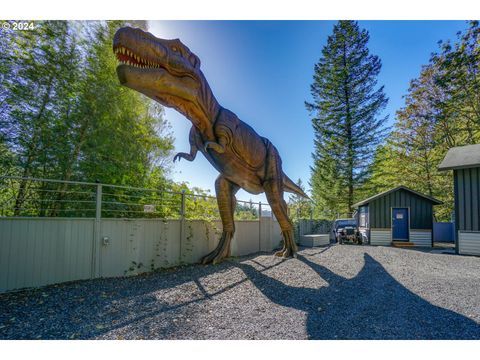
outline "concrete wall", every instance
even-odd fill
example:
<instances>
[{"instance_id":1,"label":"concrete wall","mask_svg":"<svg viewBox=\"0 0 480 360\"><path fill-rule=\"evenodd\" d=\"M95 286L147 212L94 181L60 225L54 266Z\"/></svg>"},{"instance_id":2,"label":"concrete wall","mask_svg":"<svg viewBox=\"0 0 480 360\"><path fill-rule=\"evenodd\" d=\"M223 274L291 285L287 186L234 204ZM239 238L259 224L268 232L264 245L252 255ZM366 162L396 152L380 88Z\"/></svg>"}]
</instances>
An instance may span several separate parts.
<instances>
[{"instance_id":1,"label":"concrete wall","mask_svg":"<svg viewBox=\"0 0 480 360\"><path fill-rule=\"evenodd\" d=\"M101 219L96 237L95 219L85 218L0 218L0 292L27 287L35 287L68 281L92 278L130 275L178 265L196 263L217 245L221 227L221 222L208 223L198 220L128 219ZM271 217L262 217L260 221L236 221L236 233L231 245L232 256L239 256L262 251L271 251L279 246L282 237L278 223Z\"/></svg>"}]
</instances>

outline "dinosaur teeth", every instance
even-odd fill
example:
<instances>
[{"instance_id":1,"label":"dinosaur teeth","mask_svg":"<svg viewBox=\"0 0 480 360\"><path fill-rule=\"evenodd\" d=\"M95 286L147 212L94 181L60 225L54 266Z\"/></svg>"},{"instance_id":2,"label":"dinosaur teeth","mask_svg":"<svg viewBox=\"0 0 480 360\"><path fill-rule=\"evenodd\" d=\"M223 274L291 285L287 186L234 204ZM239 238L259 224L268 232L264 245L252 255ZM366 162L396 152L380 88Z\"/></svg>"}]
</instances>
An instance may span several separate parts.
<instances>
[{"instance_id":1,"label":"dinosaur teeth","mask_svg":"<svg viewBox=\"0 0 480 360\"><path fill-rule=\"evenodd\" d=\"M118 59L121 64L144 69L152 68L156 69L162 67L154 61L142 58L141 56L134 53L127 48L122 46L119 46L114 49L114 53L119 56ZM126 55L123 58L118 55Z\"/></svg>"}]
</instances>

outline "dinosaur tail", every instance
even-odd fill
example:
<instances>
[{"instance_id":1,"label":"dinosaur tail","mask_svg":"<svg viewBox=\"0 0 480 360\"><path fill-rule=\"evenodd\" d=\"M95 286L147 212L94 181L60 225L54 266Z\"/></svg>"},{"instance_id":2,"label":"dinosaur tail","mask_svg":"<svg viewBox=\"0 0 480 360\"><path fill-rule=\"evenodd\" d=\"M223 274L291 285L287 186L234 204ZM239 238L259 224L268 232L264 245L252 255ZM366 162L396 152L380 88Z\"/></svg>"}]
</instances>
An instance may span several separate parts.
<instances>
[{"instance_id":1,"label":"dinosaur tail","mask_svg":"<svg viewBox=\"0 0 480 360\"><path fill-rule=\"evenodd\" d=\"M308 199L310 199L308 195L306 195L304 191L290 179L287 175L283 174L283 180L284 190L287 192L294 193L298 195L302 196Z\"/></svg>"}]
</instances>

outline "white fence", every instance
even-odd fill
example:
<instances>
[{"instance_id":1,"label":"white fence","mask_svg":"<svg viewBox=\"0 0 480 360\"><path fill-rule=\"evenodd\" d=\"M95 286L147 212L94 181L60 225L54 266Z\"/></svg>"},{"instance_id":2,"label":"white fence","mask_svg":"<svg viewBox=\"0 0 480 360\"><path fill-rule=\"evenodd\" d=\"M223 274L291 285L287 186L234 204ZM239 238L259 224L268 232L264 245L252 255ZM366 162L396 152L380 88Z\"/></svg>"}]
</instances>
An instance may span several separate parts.
<instances>
[{"instance_id":1,"label":"white fence","mask_svg":"<svg viewBox=\"0 0 480 360\"><path fill-rule=\"evenodd\" d=\"M179 265L196 263L217 245L222 228L216 212L216 199L210 196L82 182L65 182L56 180L8 177L0 177L0 245L0 292L82 279L131 275ZM249 217L253 219L236 221L236 232L231 247L232 256L239 256L261 251L270 251L279 246L281 239L280 228L275 218L262 216L262 203L240 202L241 206L237 210L239 217ZM205 220L191 219L199 213L208 215Z\"/></svg>"}]
</instances>

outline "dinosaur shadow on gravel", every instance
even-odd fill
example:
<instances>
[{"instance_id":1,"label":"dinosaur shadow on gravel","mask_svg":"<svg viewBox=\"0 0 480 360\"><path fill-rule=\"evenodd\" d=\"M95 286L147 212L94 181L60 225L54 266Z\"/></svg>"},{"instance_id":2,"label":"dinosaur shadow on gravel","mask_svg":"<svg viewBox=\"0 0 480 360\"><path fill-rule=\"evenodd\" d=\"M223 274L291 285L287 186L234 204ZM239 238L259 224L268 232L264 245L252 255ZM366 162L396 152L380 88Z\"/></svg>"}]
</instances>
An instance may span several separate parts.
<instances>
[{"instance_id":1,"label":"dinosaur shadow on gravel","mask_svg":"<svg viewBox=\"0 0 480 360\"><path fill-rule=\"evenodd\" d=\"M324 267L299 254L297 259L303 262L327 282L328 286L317 289L293 287L264 274L245 262L236 264L256 287L271 301L279 305L307 312L306 326L309 339L480 339L480 324L458 313L433 305L406 288L396 280L371 256L364 254L364 265L360 272L352 279L344 278Z\"/></svg>"},{"instance_id":2,"label":"dinosaur shadow on gravel","mask_svg":"<svg viewBox=\"0 0 480 360\"><path fill-rule=\"evenodd\" d=\"M99 279L43 288L0 297L0 307L4 310L0 315L0 339L67 339L71 338L88 339L102 337L110 332L128 327L129 334L127 338L175 339L186 324L174 320L180 316L196 316L196 307L249 281L266 297L275 304L305 312L307 316L306 331L309 339L480 339L480 325L465 316L431 304L404 287L396 280L371 256L364 254L364 266L356 276L350 279L342 277L310 259L316 259L321 252L305 256L298 254L298 260L290 259L267 266L257 261L258 254L228 261L216 266L199 266L168 270L158 274L116 279ZM270 269L290 261L301 261L327 282L328 286L317 289L293 287L264 274ZM230 271L239 269L238 279L229 284L219 283L216 289L205 291L200 280L208 276L215 276L217 282L222 280L224 271ZM150 333L147 328L155 322L155 333ZM15 322L5 326L11 318L16 318ZM248 262L263 268L258 270ZM160 299L156 296L158 292L163 294ZM89 308L88 312L79 308ZM45 292L49 297L41 296Z\"/></svg>"}]
</instances>

